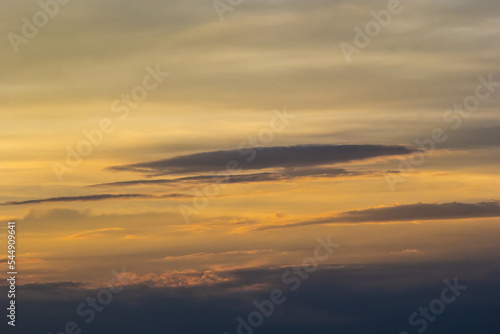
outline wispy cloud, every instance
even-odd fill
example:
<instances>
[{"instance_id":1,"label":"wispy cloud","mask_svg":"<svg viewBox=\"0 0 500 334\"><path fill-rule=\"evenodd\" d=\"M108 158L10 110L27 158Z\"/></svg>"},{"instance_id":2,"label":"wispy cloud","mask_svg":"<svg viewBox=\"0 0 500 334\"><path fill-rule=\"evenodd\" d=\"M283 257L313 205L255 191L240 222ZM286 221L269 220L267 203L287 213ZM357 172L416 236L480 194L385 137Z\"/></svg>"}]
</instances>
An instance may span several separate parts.
<instances>
[{"instance_id":1,"label":"wispy cloud","mask_svg":"<svg viewBox=\"0 0 500 334\"><path fill-rule=\"evenodd\" d=\"M60 238L63 239L67 240L78 239L85 239L93 237L98 237L103 236L107 234L124 231L123 230L123 228L120 228L117 227L113 228L105 228L93 230L86 231L81 233L73 234L66 237Z\"/></svg>"},{"instance_id":2,"label":"wispy cloud","mask_svg":"<svg viewBox=\"0 0 500 334\"><path fill-rule=\"evenodd\" d=\"M235 232L247 230L264 230L326 224L346 224L369 223L394 222L403 221L436 220L500 217L500 203L497 201L481 202L472 204L455 202L451 203L436 203L426 204L422 203L390 206L340 212L331 214L325 217L305 220L282 224L264 224L251 227L244 227L240 228Z\"/></svg>"},{"instance_id":3,"label":"wispy cloud","mask_svg":"<svg viewBox=\"0 0 500 334\"><path fill-rule=\"evenodd\" d=\"M87 201L98 201L112 199L119 199L142 198L150 198L150 195L138 194L103 194L99 195L75 196L61 197L57 197L42 199L38 199L23 201L12 201L1 203L0 205L4 206L11 205L17 205L34 204L50 202L64 202Z\"/></svg>"},{"instance_id":4,"label":"wispy cloud","mask_svg":"<svg viewBox=\"0 0 500 334\"><path fill-rule=\"evenodd\" d=\"M185 177L170 179L162 179L134 180L93 185L90 187L121 186L130 186L143 184L146 185L156 185L182 183L192 182L195 183L213 183L217 181L216 178L222 182L227 183L247 183L260 182L287 181L299 178L311 177L320 178L330 178L348 176L368 175L372 172L360 172L348 171L344 169L324 168L306 168L304 169L289 169L277 172L268 172L245 174L239 174L233 175L228 174L213 176L215 175L202 175Z\"/></svg>"},{"instance_id":5,"label":"wispy cloud","mask_svg":"<svg viewBox=\"0 0 500 334\"><path fill-rule=\"evenodd\" d=\"M215 271L211 270L200 271L192 270L186 270L184 271L178 271L159 273L148 273L144 274L128 273L126 274L130 281L130 284L137 285L145 285L151 287L182 287L205 286L210 286L234 280L232 278L226 277Z\"/></svg>"},{"instance_id":6,"label":"wispy cloud","mask_svg":"<svg viewBox=\"0 0 500 334\"><path fill-rule=\"evenodd\" d=\"M166 198L190 197L190 195L178 194L151 195L145 194L103 194L99 195L76 196L66 197L56 197L44 199L38 199L23 201L12 201L1 203L0 202L0 206L18 205L37 204L51 202L67 202L90 201L99 201L117 199L143 199Z\"/></svg>"},{"instance_id":7,"label":"wispy cloud","mask_svg":"<svg viewBox=\"0 0 500 334\"><path fill-rule=\"evenodd\" d=\"M108 169L114 171L124 171L146 173L159 175L223 171L227 169L228 162L234 161L238 163L238 167L244 170L256 170L270 168L293 168L328 165L377 157L410 154L412 150L403 146L369 145L301 145L295 146L245 148L240 150L214 151L181 156L155 161L119 166L109 167Z\"/></svg>"},{"instance_id":8,"label":"wispy cloud","mask_svg":"<svg viewBox=\"0 0 500 334\"><path fill-rule=\"evenodd\" d=\"M256 255L256 254L272 252L272 249L256 249L254 250L239 250L220 252L205 252L189 254L176 256L168 256L163 258L163 260L184 260L204 258L209 258L217 256L223 256L246 255Z\"/></svg>"}]
</instances>

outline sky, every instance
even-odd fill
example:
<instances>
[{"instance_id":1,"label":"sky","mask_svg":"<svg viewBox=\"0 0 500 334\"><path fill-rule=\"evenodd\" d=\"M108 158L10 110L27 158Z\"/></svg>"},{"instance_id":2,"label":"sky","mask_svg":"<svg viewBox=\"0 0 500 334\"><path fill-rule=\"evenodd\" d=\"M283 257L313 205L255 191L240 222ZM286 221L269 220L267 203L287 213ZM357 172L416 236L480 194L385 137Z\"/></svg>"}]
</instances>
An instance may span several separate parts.
<instances>
[{"instance_id":1,"label":"sky","mask_svg":"<svg viewBox=\"0 0 500 334\"><path fill-rule=\"evenodd\" d=\"M500 73L497 66L500 53L500 2L494 0L386 1L286 0L144 0L59 0L25 1L3 0L0 6L0 221L0 262L7 268L7 221L17 222L18 306L17 327L5 325L5 333L58 333L73 320L83 333L251 333L474 333L496 333L498 328L500 205L500 134ZM442 296L441 291L457 280L467 286L436 318L412 315ZM121 282L113 299L92 317L77 311L79 304L113 286L111 280ZM287 296L258 326L249 325L256 301L268 300L276 288ZM284 279L290 269L298 277ZM248 323L239 329L239 317Z\"/></svg>"}]
</instances>

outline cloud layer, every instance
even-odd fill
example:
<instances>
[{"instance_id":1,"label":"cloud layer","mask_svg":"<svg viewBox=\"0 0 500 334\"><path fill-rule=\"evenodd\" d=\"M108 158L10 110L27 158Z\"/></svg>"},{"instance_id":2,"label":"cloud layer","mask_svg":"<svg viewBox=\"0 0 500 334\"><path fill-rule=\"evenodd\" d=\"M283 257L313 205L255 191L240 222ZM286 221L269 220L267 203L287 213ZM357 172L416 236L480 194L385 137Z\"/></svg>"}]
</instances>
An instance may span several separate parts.
<instances>
[{"instance_id":1,"label":"cloud layer","mask_svg":"<svg viewBox=\"0 0 500 334\"><path fill-rule=\"evenodd\" d=\"M500 217L500 202L496 201L492 202L481 202L472 204L455 202L451 203L436 203L426 204L422 203L373 208L347 211L333 214L329 216L320 218L301 221L285 224L266 224L251 228L254 230L264 230L324 224L333 224L337 223L344 224L368 223L416 221L423 220L445 220L475 218Z\"/></svg>"},{"instance_id":2,"label":"cloud layer","mask_svg":"<svg viewBox=\"0 0 500 334\"><path fill-rule=\"evenodd\" d=\"M20 288L27 292L19 298L20 305L24 305L23 312L31 321L19 322L19 329L25 333L44 332L57 332L69 321L75 321L86 331L97 334L114 333L133 334L144 330L145 322L134 319L147 319L147 330L151 332L202 333L212 334L237 333L238 317L247 318L250 313L256 310L254 303L269 299L272 289L281 289L286 299L282 305L276 305L272 316L266 317L258 332L263 334L280 333L300 334L305 333L338 333L355 334L364 332L383 333L398 333L404 330L411 331L421 327L411 327L407 317L440 296L440 292L447 286L443 284L444 278L453 281L456 276L459 283L468 287L453 303L448 305L437 321L429 323L429 332L444 333L470 334L472 327L476 332L494 333L497 328L499 310L497 288L499 282L495 267L498 263L449 263L427 264L416 267L412 265L340 266L325 266L312 273L307 274L296 291L290 291L290 283L284 284L281 277L283 273L293 268L235 270L228 272L217 272L211 271L134 274L132 282L106 306L104 312L96 314L95 320L88 325L75 311L78 305L90 297L95 297L98 290L90 290L80 283L70 282L25 285ZM495 277L484 281L485 276Z\"/></svg>"},{"instance_id":3,"label":"cloud layer","mask_svg":"<svg viewBox=\"0 0 500 334\"><path fill-rule=\"evenodd\" d=\"M38 199L23 201L12 201L1 203L0 202L0 206L21 205L38 204L42 203L63 202L95 201L100 201L116 199L143 199L164 198L168 198L189 197L189 195L177 194L154 195L142 194L95 194L97 195L78 196L60 197L56 197L44 199Z\"/></svg>"},{"instance_id":4,"label":"cloud layer","mask_svg":"<svg viewBox=\"0 0 500 334\"><path fill-rule=\"evenodd\" d=\"M371 173L365 172L350 172L344 169L324 168L305 168L301 169L288 169L278 172L269 172L245 174L228 174L208 175L201 175L170 179L159 179L135 180L98 184L91 187L117 186L150 185L171 185L190 182L199 183L250 183L259 182L282 181L290 181L295 179L307 177L326 178L330 178L346 176L366 175Z\"/></svg>"},{"instance_id":5,"label":"cloud layer","mask_svg":"<svg viewBox=\"0 0 500 334\"><path fill-rule=\"evenodd\" d=\"M270 168L290 168L316 166L344 163L356 160L363 160L369 158L409 154L413 151L402 146L368 145L298 145L300 146L243 148L239 150L215 151L175 157L161 160L121 166L109 167L113 171L123 171L160 174L170 174L224 171L228 169L234 170L240 168L244 170L254 170Z\"/></svg>"}]
</instances>

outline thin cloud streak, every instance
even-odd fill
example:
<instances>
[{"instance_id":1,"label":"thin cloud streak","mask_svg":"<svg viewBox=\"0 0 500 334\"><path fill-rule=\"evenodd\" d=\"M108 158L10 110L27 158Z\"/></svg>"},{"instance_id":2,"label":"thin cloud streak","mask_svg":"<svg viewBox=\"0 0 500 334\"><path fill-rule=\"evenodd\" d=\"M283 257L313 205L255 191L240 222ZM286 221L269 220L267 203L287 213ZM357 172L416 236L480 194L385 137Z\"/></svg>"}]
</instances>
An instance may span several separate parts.
<instances>
[{"instance_id":1,"label":"thin cloud streak","mask_svg":"<svg viewBox=\"0 0 500 334\"><path fill-rule=\"evenodd\" d=\"M65 197L58 197L43 199L39 199L23 201L12 201L1 203L0 202L0 206L20 205L35 204L45 203L52 202L67 202L90 201L99 201L115 199L146 199L165 198L188 197L192 196L181 194L168 194L157 196L145 194L102 194L100 195L77 196Z\"/></svg>"},{"instance_id":2,"label":"thin cloud streak","mask_svg":"<svg viewBox=\"0 0 500 334\"><path fill-rule=\"evenodd\" d=\"M61 239L66 240L81 239L85 239L93 237L100 237L110 233L119 232L123 231L123 228L119 228L118 227L114 228L105 228L87 231L80 233L73 234L66 237L61 238Z\"/></svg>"},{"instance_id":3,"label":"thin cloud streak","mask_svg":"<svg viewBox=\"0 0 500 334\"><path fill-rule=\"evenodd\" d=\"M361 210L353 210L337 213L330 216L311 220L306 220L285 224L280 224L260 225L249 228L242 228L238 231L248 230L253 231L259 231L283 228L289 228L305 226L329 224L355 224L370 223L393 222L401 222L425 220L444 220L459 219L482 218L500 217L500 202L495 201L489 202L482 202L470 204L457 202L449 203L436 203L426 204L422 203L402 205L396 205L388 207L372 208Z\"/></svg>"},{"instance_id":4,"label":"thin cloud streak","mask_svg":"<svg viewBox=\"0 0 500 334\"><path fill-rule=\"evenodd\" d=\"M174 256L168 256L163 258L162 260L184 260L204 258L209 258L217 256L221 256L244 255L255 255L261 253L273 252L273 249L255 249L253 250L239 250L220 252L205 252L190 254Z\"/></svg>"},{"instance_id":5,"label":"thin cloud streak","mask_svg":"<svg viewBox=\"0 0 500 334\"><path fill-rule=\"evenodd\" d=\"M206 152L181 156L155 161L119 166L108 167L107 169L113 171L121 171L145 173L156 175L181 174L222 171L227 169L228 162L237 162L237 167L246 170L256 170L270 168L294 168L327 165L379 157L411 154L412 150L403 146L369 145L300 145L296 146L265 147L247 148L236 150Z\"/></svg>"},{"instance_id":6,"label":"thin cloud streak","mask_svg":"<svg viewBox=\"0 0 500 334\"><path fill-rule=\"evenodd\" d=\"M227 174L221 175L201 175L171 179L137 180L125 181L92 185L91 187L120 186L130 186L143 184L147 185L151 184L155 185L181 183L186 182L209 183L217 182L217 179L224 183L242 183L261 182L284 181L292 180L298 178L312 177L321 178L329 178L347 176L356 176L372 174L371 172L354 172L341 169L314 168L312 169L287 170L279 172L269 172L246 174L241 174L231 175Z\"/></svg>"}]
</instances>

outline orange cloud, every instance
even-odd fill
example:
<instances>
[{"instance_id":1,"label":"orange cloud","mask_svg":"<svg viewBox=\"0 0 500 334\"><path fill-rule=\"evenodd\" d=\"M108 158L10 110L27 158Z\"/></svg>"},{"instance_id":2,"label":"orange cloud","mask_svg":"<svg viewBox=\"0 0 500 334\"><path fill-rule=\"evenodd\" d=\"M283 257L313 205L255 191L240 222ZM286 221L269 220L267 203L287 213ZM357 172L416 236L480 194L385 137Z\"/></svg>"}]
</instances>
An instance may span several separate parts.
<instances>
[{"instance_id":1,"label":"orange cloud","mask_svg":"<svg viewBox=\"0 0 500 334\"><path fill-rule=\"evenodd\" d=\"M81 233L74 234L60 239L68 240L77 239L86 239L92 237L99 237L104 235L105 234L112 233L117 231L121 231L124 229L122 228L104 228L102 229L92 230Z\"/></svg>"},{"instance_id":2,"label":"orange cloud","mask_svg":"<svg viewBox=\"0 0 500 334\"><path fill-rule=\"evenodd\" d=\"M233 278L223 277L220 273L210 270L201 271L191 270L186 270L184 271L178 271L159 273L147 273L143 274L131 273L123 273L127 278L130 283L128 285L146 285L152 287L180 287L203 286L209 286L226 282L231 281Z\"/></svg>"}]
</instances>

